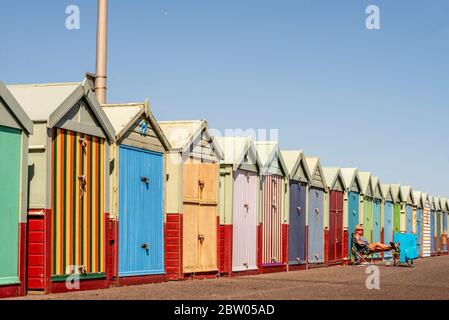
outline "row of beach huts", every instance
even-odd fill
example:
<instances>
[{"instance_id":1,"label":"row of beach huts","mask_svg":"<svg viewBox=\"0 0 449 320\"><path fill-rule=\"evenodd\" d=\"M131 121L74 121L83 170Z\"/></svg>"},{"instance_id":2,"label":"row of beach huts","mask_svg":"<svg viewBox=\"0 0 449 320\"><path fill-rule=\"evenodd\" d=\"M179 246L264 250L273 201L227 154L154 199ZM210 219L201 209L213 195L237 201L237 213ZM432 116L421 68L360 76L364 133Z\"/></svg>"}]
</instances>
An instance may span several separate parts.
<instances>
[{"instance_id":1,"label":"row of beach huts","mask_svg":"<svg viewBox=\"0 0 449 320\"><path fill-rule=\"evenodd\" d=\"M206 121L156 121L147 102L134 104L100 105L89 80L79 83L44 84L0 86L0 297L24 295L31 291L50 293L70 291L72 280L80 279L80 290L175 280L279 272L348 264L351 252L351 235L356 224L363 223L368 241L392 242L394 232L415 234L420 257L448 254L447 240L449 201L399 184L384 184L374 174L353 168L322 168L319 157L309 157L299 150L281 151L276 141L254 141L249 137L214 137Z\"/></svg>"}]
</instances>

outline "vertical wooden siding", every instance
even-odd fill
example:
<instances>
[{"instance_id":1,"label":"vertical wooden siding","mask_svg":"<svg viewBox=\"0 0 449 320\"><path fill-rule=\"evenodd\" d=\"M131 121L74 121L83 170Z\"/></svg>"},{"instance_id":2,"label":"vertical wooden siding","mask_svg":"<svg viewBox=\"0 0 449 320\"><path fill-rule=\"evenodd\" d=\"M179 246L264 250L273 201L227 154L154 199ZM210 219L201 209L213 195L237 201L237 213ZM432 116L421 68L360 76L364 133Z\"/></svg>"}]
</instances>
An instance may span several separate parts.
<instances>
[{"instance_id":1,"label":"vertical wooden siding","mask_svg":"<svg viewBox=\"0 0 449 320\"><path fill-rule=\"evenodd\" d=\"M283 177L276 175L269 175L264 177L264 184L263 189L264 193L263 216L263 240L262 263L265 264L278 263L282 262L282 227L283 205Z\"/></svg>"},{"instance_id":2,"label":"vertical wooden siding","mask_svg":"<svg viewBox=\"0 0 449 320\"><path fill-rule=\"evenodd\" d=\"M430 257L431 253L431 221L430 214L431 210L430 205L426 202L422 211L422 253L423 257Z\"/></svg>"},{"instance_id":3,"label":"vertical wooden siding","mask_svg":"<svg viewBox=\"0 0 449 320\"><path fill-rule=\"evenodd\" d=\"M71 273L70 266L84 267L87 273L105 273L104 248L105 235L104 216L104 179L105 173L104 162L105 152L104 139L76 133L60 129L53 129L53 166L52 201L53 205L52 234L52 275L57 276L63 276ZM86 184L84 192L82 188L82 177L85 177Z\"/></svg>"},{"instance_id":4,"label":"vertical wooden siding","mask_svg":"<svg viewBox=\"0 0 449 320\"><path fill-rule=\"evenodd\" d=\"M256 173L239 170L234 173L233 210L233 235L232 266L234 272L257 269L257 228L258 214L257 206L258 178Z\"/></svg>"},{"instance_id":5,"label":"vertical wooden siding","mask_svg":"<svg viewBox=\"0 0 449 320\"><path fill-rule=\"evenodd\" d=\"M19 228L21 184L20 182L21 160L21 131L16 129L8 128L0 126L0 148L1 152L0 163L0 285L15 284L19 282L18 266L19 260Z\"/></svg>"}]
</instances>

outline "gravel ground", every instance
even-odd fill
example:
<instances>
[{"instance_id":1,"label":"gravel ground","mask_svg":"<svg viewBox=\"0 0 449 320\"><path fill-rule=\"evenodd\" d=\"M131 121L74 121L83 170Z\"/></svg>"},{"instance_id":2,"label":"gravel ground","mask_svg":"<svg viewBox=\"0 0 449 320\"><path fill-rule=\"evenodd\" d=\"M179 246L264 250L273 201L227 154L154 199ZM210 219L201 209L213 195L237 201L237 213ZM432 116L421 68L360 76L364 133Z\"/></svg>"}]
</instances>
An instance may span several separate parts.
<instances>
[{"instance_id":1,"label":"gravel ground","mask_svg":"<svg viewBox=\"0 0 449 320\"><path fill-rule=\"evenodd\" d=\"M449 256L417 260L414 268L402 267L387 267L379 264L380 276L380 290L367 290L365 283L368 276L365 272L367 267L356 266L336 267L321 269L245 277L229 278L222 278L210 280L194 280L137 286L116 288L101 290L50 295L30 295L21 299L42 300L46 299L69 300L114 300L119 299L142 300L274 300L340 299L344 300L353 299L423 299L430 300L449 299Z\"/></svg>"}]
</instances>

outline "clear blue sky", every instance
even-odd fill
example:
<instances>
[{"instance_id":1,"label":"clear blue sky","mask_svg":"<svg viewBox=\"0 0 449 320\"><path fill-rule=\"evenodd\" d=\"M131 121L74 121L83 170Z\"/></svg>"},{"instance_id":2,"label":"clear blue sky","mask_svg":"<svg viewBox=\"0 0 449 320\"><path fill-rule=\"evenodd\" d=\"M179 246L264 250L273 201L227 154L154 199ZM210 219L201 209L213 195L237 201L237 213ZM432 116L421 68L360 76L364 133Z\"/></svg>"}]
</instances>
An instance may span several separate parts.
<instances>
[{"instance_id":1,"label":"clear blue sky","mask_svg":"<svg viewBox=\"0 0 449 320\"><path fill-rule=\"evenodd\" d=\"M415 189L426 190L435 195L449 196L449 1L375 0L309 0L243 0L212 1L208 0L110 0L109 102L140 101L150 96L154 112L160 120L206 118L212 127L220 129L233 128L279 129L281 148L302 148L309 155L319 155L324 165L354 166L374 172L385 183L412 184ZM80 81L85 71L95 71L96 0L17 0L2 2L0 13L0 79L7 83ZM65 7L73 3L81 8L81 31L65 30ZM365 7L370 4L379 5L381 12L381 31L370 31L365 28Z\"/></svg>"}]
</instances>

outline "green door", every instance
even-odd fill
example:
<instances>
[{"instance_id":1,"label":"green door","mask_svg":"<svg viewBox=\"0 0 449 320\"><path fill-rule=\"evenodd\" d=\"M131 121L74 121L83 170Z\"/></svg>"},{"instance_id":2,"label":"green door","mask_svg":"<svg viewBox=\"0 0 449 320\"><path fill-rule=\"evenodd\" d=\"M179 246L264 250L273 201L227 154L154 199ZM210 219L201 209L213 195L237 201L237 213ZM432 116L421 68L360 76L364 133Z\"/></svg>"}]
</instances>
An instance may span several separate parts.
<instances>
[{"instance_id":1,"label":"green door","mask_svg":"<svg viewBox=\"0 0 449 320\"><path fill-rule=\"evenodd\" d=\"M20 180L21 152L21 134L20 130L8 128L0 126L0 148L1 152L0 159L0 285L14 284L19 282L18 275L18 259L19 237L18 233L19 227Z\"/></svg>"},{"instance_id":2,"label":"green door","mask_svg":"<svg viewBox=\"0 0 449 320\"><path fill-rule=\"evenodd\" d=\"M394 232L400 232L400 221L401 211L401 207L400 203L395 203L394 208L394 222L393 229L394 227Z\"/></svg>"},{"instance_id":3,"label":"green door","mask_svg":"<svg viewBox=\"0 0 449 320\"><path fill-rule=\"evenodd\" d=\"M365 197L364 204L364 238L366 238L370 243L372 240L372 230L373 210L373 199L371 198Z\"/></svg>"}]
</instances>

